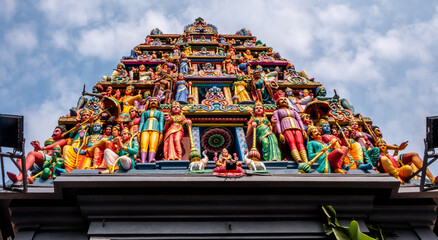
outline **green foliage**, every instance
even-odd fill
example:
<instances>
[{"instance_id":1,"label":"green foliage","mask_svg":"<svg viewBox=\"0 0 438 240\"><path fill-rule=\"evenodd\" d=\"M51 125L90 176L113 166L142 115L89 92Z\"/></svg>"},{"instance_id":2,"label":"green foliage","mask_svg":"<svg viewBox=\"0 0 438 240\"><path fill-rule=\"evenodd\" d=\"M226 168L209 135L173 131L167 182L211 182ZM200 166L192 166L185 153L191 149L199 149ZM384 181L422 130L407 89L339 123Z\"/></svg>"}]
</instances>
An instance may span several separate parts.
<instances>
[{"instance_id":1,"label":"green foliage","mask_svg":"<svg viewBox=\"0 0 438 240\"><path fill-rule=\"evenodd\" d=\"M341 240L377 240L361 232L359 226L358 222L354 220L351 222L349 227L345 227L340 225L337 219L336 212L332 206L322 204L322 208L327 217L327 224L324 224L324 230L327 235L334 235L336 239Z\"/></svg>"}]
</instances>

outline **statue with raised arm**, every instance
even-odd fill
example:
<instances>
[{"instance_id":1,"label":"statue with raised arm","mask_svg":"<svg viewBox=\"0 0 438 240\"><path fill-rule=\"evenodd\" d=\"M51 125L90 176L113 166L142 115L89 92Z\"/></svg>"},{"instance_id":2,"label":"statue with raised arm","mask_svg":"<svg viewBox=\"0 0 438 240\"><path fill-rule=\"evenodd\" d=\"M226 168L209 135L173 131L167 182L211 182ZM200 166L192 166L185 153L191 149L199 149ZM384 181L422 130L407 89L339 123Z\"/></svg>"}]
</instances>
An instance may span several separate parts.
<instances>
[{"instance_id":1,"label":"statue with raised arm","mask_svg":"<svg viewBox=\"0 0 438 240\"><path fill-rule=\"evenodd\" d=\"M55 127L55 128L50 139L46 140L43 147L41 147L39 141L32 141L31 144L34 148L34 151L29 152L25 158L26 166L26 172L35 164L40 169L45 161L50 161L52 156L53 149L57 146L63 147L67 144L67 140L64 138L63 133L66 132L66 126L62 125ZM20 159L18 159L17 163L20 168L20 172L18 176L11 172L7 172L8 177L12 182L23 181L23 176L21 170L22 164ZM28 181L33 182L32 178L28 177Z\"/></svg>"}]
</instances>

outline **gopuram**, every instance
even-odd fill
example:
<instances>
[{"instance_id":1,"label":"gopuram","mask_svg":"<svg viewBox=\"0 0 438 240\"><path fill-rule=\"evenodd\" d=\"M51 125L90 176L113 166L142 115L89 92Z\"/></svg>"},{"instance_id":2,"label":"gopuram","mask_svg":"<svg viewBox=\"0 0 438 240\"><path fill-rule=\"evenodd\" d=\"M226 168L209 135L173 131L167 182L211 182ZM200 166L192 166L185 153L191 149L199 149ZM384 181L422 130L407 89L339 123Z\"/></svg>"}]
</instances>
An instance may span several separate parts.
<instances>
[{"instance_id":1,"label":"gopuram","mask_svg":"<svg viewBox=\"0 0 438 240\"><path fill-rule=\"evenodd\" d=\"M50 138L44 142L32 141L33 150L25 156L27 175L8 171L8 185L19 187L25 180L30 184L27 192L1 192L2 214L2 234L10 233L19 239L61 239L69 236L80 239L328 239L340 231L354 232L353 219L362 233L375 237L380 234L392 239L435 239L434 229L437 192L419 192L415 172L422 167L422 160L417 153L403 153L406 143L390 145L386 142L378 126L333 90L328 90L309 73L295 65L244 28L233 34L220 34L216 26L198 17L193 23L186 25L182 34L165 34L159 28L152 29L143 42L136 46L88 92L85 87L76 104L61 117ZM336 225L327 220L329 204L335 211ZM428 183L435 184L435 177L428 171Z\"/></svg>"}]
</instances>

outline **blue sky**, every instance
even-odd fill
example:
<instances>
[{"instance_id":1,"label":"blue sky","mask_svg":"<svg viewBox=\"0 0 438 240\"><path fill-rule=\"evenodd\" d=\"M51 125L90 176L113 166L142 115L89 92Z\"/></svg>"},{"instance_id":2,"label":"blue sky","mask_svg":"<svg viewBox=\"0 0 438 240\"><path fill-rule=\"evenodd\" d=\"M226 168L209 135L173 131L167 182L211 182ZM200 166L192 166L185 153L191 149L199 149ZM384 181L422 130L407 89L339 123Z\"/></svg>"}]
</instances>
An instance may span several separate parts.
<instances>
[{"instance_id":1,"label":"blue sky","mask_svg":"<svg viewBox=\"0 0 438 240\"><path fill-rule=\"evenodd\" d=\"M381 128L387 143L399 144L409 139L409 145L405 152L417 152L422 156L424 151L425 117L438 115L438 85L436 81L438 61L438 3L434 1L241 1L133 1L25 1L1 0L0 19L0 113L25 115L25 136L28 143L34 139L43 142L49 137L60 116L68 113L68 109L75 105L85 83L88 91L104 75L110 75L122 55L127 55L136 44L141 43L152 28L158 27L165 33L182 33L185 25L191 23L199 16L218 27L220 33L233 33L245 27L261 40L294 64L298 70L304 70L327 88L330 96L335 88L340 96L348 99L360 113L371 118ZM28 152L33 148L27 143Z\"/></svg>"}]
</instances>

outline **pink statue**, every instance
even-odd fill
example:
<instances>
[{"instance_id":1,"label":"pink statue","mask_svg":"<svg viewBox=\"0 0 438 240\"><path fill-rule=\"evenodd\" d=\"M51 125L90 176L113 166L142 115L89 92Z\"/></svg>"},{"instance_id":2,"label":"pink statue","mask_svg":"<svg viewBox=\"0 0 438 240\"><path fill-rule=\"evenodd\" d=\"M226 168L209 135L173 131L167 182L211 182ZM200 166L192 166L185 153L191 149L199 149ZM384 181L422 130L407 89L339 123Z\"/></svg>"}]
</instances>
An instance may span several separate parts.
<instances>
[{"instance_id":1,"label":"pink statue","mask_svg":"<svg viewBox=\"0 0 438 240\"><path fill-rule=\"evenodd\" d=\"M165 126L164 147L164 154L165 160L182 160L182 150L181 141L184 134L183 125L187 125L187 127L191 127L191 120L186 119L182 113L180 104L176 101L173 101L171 108L171 114L165 117L166 124Z\"/></svg>"}]
</instances>

